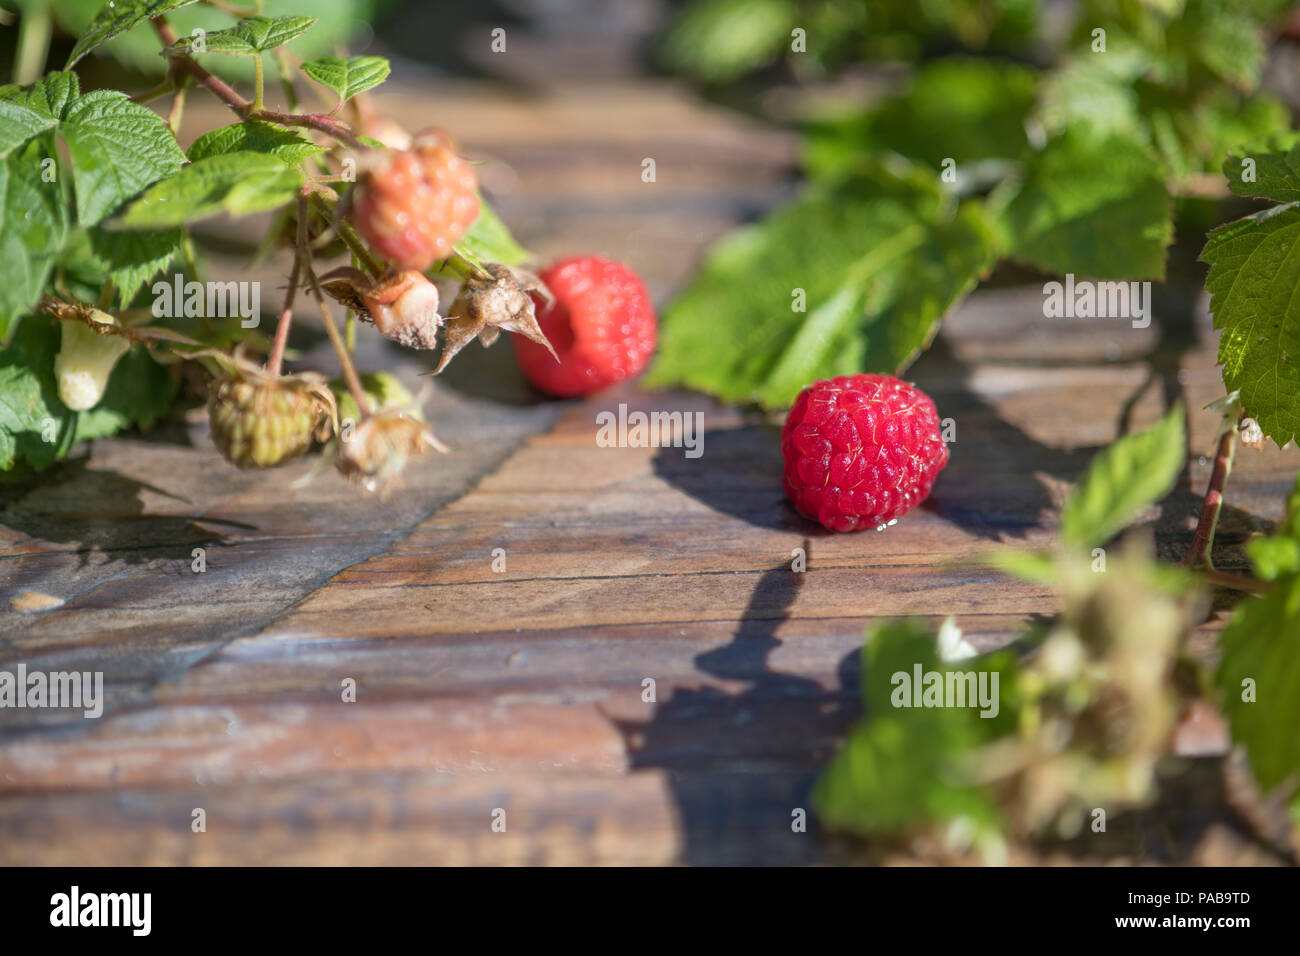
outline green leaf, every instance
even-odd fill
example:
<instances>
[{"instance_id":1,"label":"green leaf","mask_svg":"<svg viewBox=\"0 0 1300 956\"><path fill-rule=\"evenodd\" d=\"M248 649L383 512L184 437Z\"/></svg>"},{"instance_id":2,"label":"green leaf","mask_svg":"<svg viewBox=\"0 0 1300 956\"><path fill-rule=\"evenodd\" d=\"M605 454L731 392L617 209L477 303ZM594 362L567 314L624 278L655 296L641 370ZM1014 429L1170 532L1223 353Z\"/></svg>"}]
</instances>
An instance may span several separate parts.
<instances>
[{"instance_id":1,"label":"green leaf","mask_svg":"<svg viewBox=\"0 0 1300 956\"><path fill-rule=\"evenodd\" d=\"M1177 406L1149 430L1121 438L1100 452L1093 461L1087 473L1066 502L1062 516L1061 536L1067 543L1090 549L1107 541L1129 524L1145 509L1168 494L1185 464L1185 415L1181 406Z\"/></svg>"},{"instance_id":2,"label":"green leaf","mask_svg":"<svg viewBox=\"0 0 1300 956\"><path fill-rule=\"evenodd\" d=\"M91 22L72 50L65 68L70 69L89 52L104 42L131 29L142 21L158 17L178 8L188 5L197 0L109 0Z\"/></svg>"},{"instance_id":3,"label":"green leaf","mask_svg":"<svg viewBox=\"0 0 1300 956\"><path fill-rule=\"evenodd\" d=\"M870 635L862 653L862 691L867 718L855 728L813 789L813 806L825 826L866 835L896 832L927 824L939 824L965 817L982 830L996 827L999 815L986 794L970 780L963 764L972 749L989 740L1006 721L979 718L977 708L893 706L891 699L902 687L894 682L894 674L913 675L918 664L923 673L946 671L937 658L934 638L915 622L882 624ZM1007 687L1000 680L1000 697L1005 699ZM980 670L990 669L982 661Z\"/></svg>"},{"instance_id":4,"label":"green leaf","mask_svg":"<svg viewBox=\"0 0 1300 956\"><path fill-rule=\"evenodd\" d=\"M340 102L344 102L353 97L382 83L387 79L391 68L387 59L376 56L361 56L348 59L336 57L325 57L305 62L301 68L304 73L340 95Z\"/></svg>"},{"instance_id":5,"label":"green leaf","mask_svg":"<svg viewBox=\"0 0 1300 956\"><path fill-rule=\"evenodd\" d=\"M796 25L796 5L790 0L694 0L676 17L664 38L661 53L668 65L710 82L726 82L776 60L791 41L791 31Z\"/></svg>"},{"instance_id":6,"label":"green leaf","mask_svg":"<svg viewBox=\"0 0 1300 956\"><path fill-rule=\"evenodd\" d=\"M1238 391L1246 416L1254 418L1266 434L1282 447L1300 434L1300 342L1300 300L1295 293L1300 283L1300 208L1293 204L1273 208L1212 230L1200 257L1211 266L1206 282L1215 328L1221 331L1218 353L1226 389Z\"/></svg>"},{"instance_id":7,"label":"green leaf","mask_svg":"<svg viewBox=\"0 0 1300 956\"><path fill-rule=\"evenodd\" d=\"M78 218L83 225L94 225L150 185L177 172L185 158L173 135L158 115L116 91L101 90L87 94L69 105L59 126L59 134L67 144L72 161Z\"/></svg>"},{"instance_id":8,"label":"green leaf","mask_svg":"<svg viewBox=\"0 0 1300 956\"><path fill-rule=\"evenodd\" d=\"M662 346L650 379L655 385L683 384L735 401L757 401L771 408L790 404L803 386L816 379L859 372L901 372L931 340L943 315L993 262L994 236L982 204L970 202L955 209L932 174L902 164L898 173L881 169L833 185L817 187L758 224L738 230L716 245L692 285L672 304L663 317ZM802 293L807 311L794 311Z\"/></svg>"},{"instance_id":9,"label":"green leaf","mask_svg":"<svg viewBox=\"0 0 1300 956\"><path fill-rule=\"evenodd\" d=\"M1276 580L1268 594L1243 600L1220 637L1221 658L1214 679L1235 740L1245 745L1253 772L1263 790L1268 791L1300 770L1300 647L1300 574L1292 573ZM1243 700L1246 680L1254 681L1254 700Z\"/></svg>"},{"instance_id":10,"label":"green leaf","mask_svg":"<svg viewBox=\"0 0 1300 956\"><path fill-rule=\"evenodd\" d=\"M14 101L18 102L48 118L58 121L64 117L70 104L80 97L79 82L75 73L62 71L49 74L27 87L19 89L12 97Z\"/></svg>"},{"instance_id":11,"label":"green leaf","mask_svg":"<svg viewBox=\"0 0 1300 956\"><path fill-rule=\"evenodd\" d=\"M1232 192L1240 195L1272 200L1280 203L1300 201L1300 136L1292 134L1266 148L1233 150L1223 163L1223 171Z\"/></svg>"},{"instance_id":12,"label":"green leaf","mask_svg":"<svg viewBox=\"0 0 1300 956\"><path fill-rule=\"evenodd\" d=\"M1300 476L1288 499L1284 521L1272 535L1254 540L1248 544L1247 549L1258 576L1263 580L1271 581L1288 574L1300 573Z\"/></svg>"},{"instance_id":13,"label":"green leaf","mask_svg":"<svg viewBox=\"0 0 1300 956\"><path fill-rule=\"evenodd\" d=\"M279 47L309 30L317 22L315 18L302 16L278 17L253 16L242 20L233 27L196 36L183 37L163 51L163 55L174 56L208 53L251 56Z\"/></svg>"},{"instance_id":14,"label":"green leaf","mask_svg":"<svg viewBox=\"0 0 1300 956\"><path fill-rule=\"evenodd\" d=\"M484 198L479 195L480 212L461 241L457 246L457 250L484 263L496 262L508 265L517 265L531 258L531 254L516 241L506 225Z\"/></svg>"},{"instance_id":15,"label":"green leaf","mask_svg":"<svg viewBox=\"0 0 1300 956\"><path fill-rule=\"evenodd\" d=\"M1173 238L1172 207L1161 165L1140 142L1119 133L1102 135L1085 127L1074 127L1049 140L1040 152L1030 157L1024 183L1004 213L1011 238L1010 257L1052 273L1075 273L1099 279L1158 279L1164 276L1166 248Z\"/></svg>"},{"instance_id":16,"label":"green leaf","mask_svg":"<svg viewBox=\"0 0 1300 956\"><path fill-rule=\"evenodd\" d=\"M80 413L69 411L59 399L52 365L61 345L59 323L36 318L24 323L11 344L0 352L0 471L9 469L18 460L40 469L65 456L78 441L111 435L135 423L147 427L160 418L169 407L177 386L168 370L150 358L143 348L137 345L116 365L102 401L92 410Z\"/></svg>"},{"instance_id":17,"label":"green leaf","mask_svg":"<svg viewBox=\"0 0 1300 956\"><path fill-rule=\"evenodd\" d=\"M1058 585L1061 579L1061 573L1052 555L1041 551L1014 549L1006 548L986 554L985 559L996 568L1004 573L1030 582L1047 585Z\"/></svg>"},{"instance_id":18,"label":"green leaf","mask_svg":"<svg viewBox=\"0 0 1300 956\"><path fill-rule=\"evenodd\" d=\"M127 308L143 285L160 271L167 267L180 249L182 238L181 229L128 232L108 232L99 225L88 230L90 246L100 266L115 285L122 308Z\"/></svg>"},{"instance_id":19,"label":"green leaf","mask_svg":"<svg viewBox=\"0 0 1300 956\"><path fill-rule=\"evenodd\" d=\"M302 183L301 173L287 167L276 156L244 152L207 157L184 167L178 175L155 185L129 206L113 226L122 229L157 229L191 223L225 213L238 216L274 209L293 201Z\"/></svg>"},{"instance_id":20,"label":"green leaf","mask_svg":"<svg viewBox=\"0 0 1300 956\"><path fill-rule=\"evenodd\" d=\"M0 100L0 159L4 157L55 125L54 121L27 107L8 100Z\"/></svg>"},{"instance_id":21,"label":"green leaf","mask_svg":"<svg viewBox=\"0 0 1300 956\"><path fill-rule=\"evenodd\" d=\"M0 344L8 340L19 317L30 310L44 292L46 281L63 245L68 226L63 193L57 181L48 181L43 173L54 159L52 136L46 135L13 152L0 163L0 262L4 263L4 281L0 282Z\"/></svg>"},{"instance_id":22,"label":"green leaf","mask_svg":"<svg viewBox=\"0 0 1300 956\"><path fill-rule=\"evenodd\" d=\"M241 152L251 152L272 155L279 159L287 166L296 167L308 158L323 152L323 148L294 131L261 121L246 121L209 131L198 138L190 147L187 154L192 162L213 156Z\"/></svg>"},{"instance_id":23,"label":"green leaf","mask_svg":"<svg viewBox=\"0 0 1300 956\"><path fill-rule=\"evenodd\" d=\"M828 176L857 165L865 155L890 149L939 170L944 160L951 158L959 165L991 158L1016 158L1027 146L1024 121L1034 102L1036 72L1020 66L983 60L947 58L919 68L908 91L870 111L838 120L812 124L806 140L805 162L812 176Z\"/></svg>"}]
</instances>

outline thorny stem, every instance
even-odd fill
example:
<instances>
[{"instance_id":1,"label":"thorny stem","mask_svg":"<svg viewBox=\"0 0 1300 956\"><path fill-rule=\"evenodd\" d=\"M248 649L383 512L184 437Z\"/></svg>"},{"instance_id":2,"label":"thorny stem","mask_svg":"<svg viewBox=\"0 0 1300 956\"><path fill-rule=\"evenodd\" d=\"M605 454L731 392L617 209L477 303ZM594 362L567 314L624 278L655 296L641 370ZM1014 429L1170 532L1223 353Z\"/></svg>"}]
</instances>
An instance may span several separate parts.
<instances>
[{"instance_id":1,"label":"thorny stem","mask_svg":"<svg viewBox=\"0 0 1300 956\"><path fill-rule=\"evenodd\" d=\"M253 112L261 112L263 108L264 78L264 65L262 60L262 56L259 52L254 58L254 71L255 79L254 96L252 107Z\"/></svg>"},{"instance_id":2,"label":"thorny stem","mask_svg":"<svg viewBox=\"0 0 1300 956\"><path fill-rule=\"evenodd\" d=\"M307 237L307 225L304 200L300 197L295 252L284 303L277 325L272 350L267 363L268 373L275 378L280 374L289 332L292 322L293 303L306 253Z\"/></svg>"},{"instance_id":3,"label":"thorny stem","mask_svg":"<svg viewBox=\"0 0 1300 956\"><path fill-rule=\"evenodd\" d=\"M349 352L329 312L327 304L314 271L310 266L305 227L308 210L307 191L299 195L298 206L299 223L298 246L298 255L302 260L311 289L319 307L326 330L339 359L344 378L362 414L367 415L371 413L371 407Z\"/></svg>"},{"instance_id":4,"label":"thorny stem","mask_svg":"<svg viewBox=\"0 0 1300 956\"><path fill-rule=\"evenodd\" d=\"M1212 556L1213 541L1223 502L1223 494L1231 469L1235 453L1238 424L1225 430L1219 441L1213 469L1192 543L1181 563L1186 567L1197 567L1202 565L1209 571L1214 571Z\"/></svg>"},{"instance_id":5,"label":"thorny stem","mask_svg":"<svg viewBox=\"0 0 1300 956\"><path fill-rule=\"evenodd\" d=\"M189 76L177 76L176 81L175 93L168 113L167 124L173 135L178 135L184 109L189 80Z\"/></svg>"},{"instance_id":6,"label":"thorny stem","mask_svg":"<svg viewBox=\"0 0 1300 956\"><path fill-rule=\"evenodd\" d=\"M299 114L264 109L257 102L249 102L225 82L211 73L186 54L173 59L199 83L223 101L234 112L243 119L257 119L287 126L299 126L322 132L355 149L366 149L345 121L323 114ZM160 17L151 21L164 45L170 46L178 41L177 34L164 18Z\"/></svg>"}]
</instances>

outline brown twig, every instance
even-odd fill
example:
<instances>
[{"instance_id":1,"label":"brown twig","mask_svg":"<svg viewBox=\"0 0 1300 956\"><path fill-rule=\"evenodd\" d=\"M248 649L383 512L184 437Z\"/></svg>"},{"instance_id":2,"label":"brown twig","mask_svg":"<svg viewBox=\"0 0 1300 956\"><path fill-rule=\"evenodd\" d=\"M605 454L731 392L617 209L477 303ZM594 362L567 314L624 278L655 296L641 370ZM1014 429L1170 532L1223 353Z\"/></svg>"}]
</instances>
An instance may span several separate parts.
<instances>
[{"instance_id":1,"label":"brown twig","mask_svg":"<svg viewBox=\"0 0 1300 956\"><path fill-rule=\"evenodd\" d=\"M1184 567L1197 567L1202 565L1209 570L1213 570L1212 552L1214 537L1223 501L1223 493L1231 470L1235 449L1238 426L1234 425L1225 430L1219 441L1212 473L1204 500L1193 540L1181 563Z\"/></svg>"},{"instance_id":2,"label":"brown twig","mask_svg":"<svg viewBox=\"0 0 1300 956\"><path fill-rule=\"evenodd\" d=\"M273 376L278 376L281 370L283 358L292 321L293 304L306 253L307 237L307 227L304 197L299 198L299 215L297 227L297 241L284 304L278 321L271 354L267 366L268 373Z\"/></svg>"},{"instance_id":3,"label":"brown twig","mask_svg":"<svg viewBox=\"0 0 1300 956\"><path fill-rule=\"evenodd\" d=\"M345 122L327 114L301 114L284 112L255 107L254 103L244 98L227 83L208 71L188 55L179 55L172 59L199 83L219 98L242 119L262 120L283 125L309 128L326 134L355 149L367 149ZM178 35L162 16L151 21L163 44L169 47L178 42Z\"/></svg>"}]
</instances>

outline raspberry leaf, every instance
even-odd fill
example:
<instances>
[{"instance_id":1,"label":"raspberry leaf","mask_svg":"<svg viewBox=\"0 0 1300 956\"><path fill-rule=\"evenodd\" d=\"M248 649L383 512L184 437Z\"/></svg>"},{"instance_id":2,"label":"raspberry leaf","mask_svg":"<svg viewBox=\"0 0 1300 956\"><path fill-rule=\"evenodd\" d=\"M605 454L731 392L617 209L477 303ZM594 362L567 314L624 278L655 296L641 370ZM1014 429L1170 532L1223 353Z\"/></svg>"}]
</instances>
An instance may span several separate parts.
<instances>
[{"instance_id":1,"label":"raspberry leaf","mask_svg":"<svg viewBox=\"0 0 1300 956\"><path fill-rule=\"evenodd\" d=\"M1040 152L1031 156L1023 184L1004 212L1010 238L1009 257L1051 273L1076 273L1100 279L1162 279L1165 267L1165 250L1173 238L1172 205L1161 164L1140 141L1121 133L1100 134L1087 127L1073 127L1049 140Z\"/></svg>"},{"instance_id":2,"label":"raspberry leaf","mask_svg":"<svg viewBox=\"0 0 1300 956\"><path fill-rule=\"evenodd\" d=\"M1117 440L1097 455L1087 473L1066 502L1062 516L1061 537L1069 544L1089 549L1108 541L1136 518L1145 509L1166 495L1172 488L1185 463L1185 416L1181 406L1177 406L1150 429Z\"/></svg>"},{"instance_id":3,"label":"raspberry leaf","mask_svg":"<svg viewBox=\"0 0 1300 956\"><path fill-rule=\"evenodd\" d=\"M481 262L496 262L508 265L517 265L531 258L531 254L516 241L508 228L495 211L480 194L479 199L480 212L457 247L457 251Z\"/></svg>"},{"instance_id":4,"label":"raspberry leaf","mask_svg":"<svg viewBox=\"0 0 1300 956\"><path fill-rule=\"evenodd\" d=\"M1280 533L1253 543L1251 558L1260 576L1273 581L1272 589L1263 596L1246 598L1238 607L1220 639L1221 657L1214 679L1235 740L1245 744L1254 773L1262 789L1269 790L1300 771L1300 735L1292 731L1300 725L1300 481L1289 499L1286 519Z\"/></svg>"},{"instance_id":5,"label":"raspberry leaf","mask_svg":"<svg viewBox=\"0 0 1300 956\"><path fill-rule=\"evenodd\" d=\"M181 246L182 234L181 229L129 232L109 232L96 225L88 231L89 243L99 266L117 289L118 298L123 308L128 307L140 289L150 278L169 265Z\"/></svg>"},{"instance_id":6,"label":"raspberry leaf","mask_svg":"<svg viewBox=\"0 0 1300 956\"><path fill-rule=\"evenodd\" d=\"M1271 148L1257 150L1251 149L1237 149L1230 153L1223 164L1223 173L1227 177L1230 190L1239 195L1268 199L1281 203L1300 201L1300 136L1290 134L1277 140Z\"/></svg>"},{"instance_id":7,"label":"raspberry leaf","mask_svg":"<svg viewBox=\"0 0 1300 956\"><path fill-rule=\"evenodd\" d=\"M148 427L167 411L177 387L167 369L156 362L139 346L118 361L104 396L95 408L85 412L70 412L59 399L53 368L60 345L60 330L57 322L40 319L25 322L8 347L0 351L0 471L7 470L20 460L40 469L65 456L77 442L110 435L135 423Z\"/></svg>"},{"instance_id":8,"label":"raspberry leaf","mask_svg":"<svg viewBox=\"0 0 1300 956\"><path fill-rule=\"evenodd\" d=\"M129 206L111 226L118 229L157 229L191 223L225 213L238 216L274 209L293 201L302 183L301 173L287 167L276 156L247 152L238 152L204 158L187 166L177 175L153 186Z\"/></svg>"},{"instance_id":9,"label":"raspberry leaf","mask_svg":"<svg viewBox=\"0 0 1300 956\"><path fill-rule=\"evenodd\" d=\"M88 94L69 104L59 125L59 134L67 144L72 161L78 219L85 225L94 225L150 185L177 172L184 160L184 154L161 118L140 104L134 103L119 91L99 90Z\"/></svg>"},{"instance_id":10,"label":"raspberry leaf","mask_svg":"<svg viewBox=\"0 0 1300 956\"><path fill-rule=\"evenodd\" d=\"M24 105L8 100L0 100L0 159L8 155L42 133L52 128L55 124L54 118L46 117Z\"/></svg>"},{"instance_id":11,"label":"raspberry leaf","mask_svg":"<svg viewBox=\"0 0 1300 956\"><path fill-rule=\"evenodd\" d=\"M251 56L279 47L304 33L316 24L316 17L288 16L274 17L256 16L244 19L231 28L184 37L163 50L163 55L170 56L210 53Z\"/></svg>"},{"instance_id":12,"label":"raspberry leaf","mask_svg":"<svg viewBox=\"0 0 1300 956\"><path fill-rule=\"evenodd\" d=\"M945 159L953 159L959 165L987 159L1015 158L1028 146L1023 123L1034 102L1036 72L1023 67L981 60L945 59L919 68L907 92L866 113L815 123L808 129L804 159L811 175L825 177L852 168L865 156L889 149L938 169Z\"/></svg>"},{"instance_id":13,"label":"raspberry leaf","mask_svg":"<svg viewBox=\"0 0 1300 956\"><path fill-rule=\"evenodd\" d=\"M904 164L896 172L880 168L829 186L816 187L763 222L737 231L715 245L696 280L664 315L660 354L650 378L658 386L679 383L737 401L756 401L772 408L791 404L801 387L816 379L860 372L898 373L931 341L943 313L971 288L993 260L995 236L982 204L973 201L954 209L931 174Z\"/></svg>"},{"instance_id":14,"label":"raspberry leaf","mask_svg":"<svg viewBox=\"0 0 1300 956\"><path fill-rule=\"evenodd\" d=\"M191 161L197 161L211 156L241 152L249 152L273 155L287 166L296 167L305 160L322 152L323 148L294 131L260 121L246 121L209 131L198 138L189 148L187 155Z\"/></svg>"},{"instance_id":15,"label":"raspberry leaf","mask_svg":"<svg viewBox=\"0 0 1300 956\"><path fill-rule=\"evenodd\" d=\"M733 80L755 68L776 60L789 40L791 28L796 25L796 4L789 0L698 0L688 6L674 22L663 41L661 55L668 64L710 82L725 82Z\"/></svg>"},{"instance_id":16,"label":"raspberry leaf","mask_svg":"<svg viewBox=\"0 0 1300 956\"><path fill-rule=\"evenodd\" d=\"M0 163L0 259L4 264L4 281L0 283L0 343L7 341L19 317L33 307L43 292L52 267L64 243L68 227L65 198L58 181L49 182L43 174L55 162L53 137L46 135L13 152Z\"/></svg>"},{"instance_id":17,"label":"raspberry leaf","mask_svg":"<svg viewBox=\"0 0 1300 956\"><path fill-rule=\"evenodd\" d=\"M1300 277L1300 207L1293 203L1272 208L1212 230L1200 257L1211 266L1206 282L1215 329L1221 330L1218 352L1227 391L1237 391L1246 416L1254 418L1264 432L1281 447L1300 435L1300 407L1294 399L1300 392L1300 305L1295 294ZM1279 180L1270 176L1275 191L1282 191Z\"/></svg>"},{"instance_id":18,"label":"raspberry leaf","mask_svg":"<svg viewBox=\"0 0 1300 956\"><path fill-rule=\"evenodd\" d=\"M813 803L822 822L832 828L867 835L966 818L982 830L997 828L997 812L987 796L968 776L961 758L1005 729L1013 708L1005 707L997 719L980 718L977 711L969 708L892 706L891 702L900 688L892 675L938 672L948 669L939 661L933 636L915 622L900 622L880 625L870 634L862 652L862 695L867 716L854 730L814 787ZM981 669L988 669L988 660L981 662Z\"/></svg>"},{"instance_id":19,"label":"raspberry leaf","mask_svg":"<svg viewBox=\"0 0 1300 956\"><path fill-rule=\"evenodd\" d=\"M97 13L73 48L65 68L70 69L88 53L104 42L130 30L143 21L161 16L172 10L189 5L198 0L110 0Z\"/></svg>"},{"instance_id":20,"label":"raspberry leaf","mask_svg":"<svg viewBox=\"0 0 1300 956\"><path fill-rule=\"evenodd\" d=\"M336 57L323 57L304 63L301 68L304 73L339 94L341 103L384 82L390 73L391 68L388 60L378 56L361 56L347 59Z\"/></svg>"}]
</instances>

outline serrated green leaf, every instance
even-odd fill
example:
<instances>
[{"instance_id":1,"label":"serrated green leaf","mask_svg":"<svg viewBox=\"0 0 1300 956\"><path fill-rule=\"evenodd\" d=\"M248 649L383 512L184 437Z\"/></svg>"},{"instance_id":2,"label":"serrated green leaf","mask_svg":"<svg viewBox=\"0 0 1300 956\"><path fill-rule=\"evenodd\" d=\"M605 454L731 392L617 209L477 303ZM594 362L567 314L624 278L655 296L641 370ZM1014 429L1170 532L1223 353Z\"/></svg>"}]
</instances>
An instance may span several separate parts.
<instances>
[{"instance_id":1,"label":"serrated green leaf","mask_svg":"<svg viewBox=\"0 0 1300 956\"><path fill-rule=\"evenodd\" d=\"M892 675L913 676L918 665L923 673L945 671L937 656L934 637L915 622L881 624L869 637L862 653L862 693L867 716L853 731L813 788L813 805L823 825L864 835L897 832L921 825L940 824L963 816L980 828L996 827L999 815L987 796L968 776L961 763L972 749L989 740L1004 722L979 718L977 708L893 706L891 699L902 687Z\"/></svg>"},{"instance_id":2,"label":"serrated green leaf","mask_svg":"<svg viewBox=\"0 0 1300 956\"><path fill-rule=\"evenodd\" d=\"M1269 437L1282 447L1300 434L1300 330L1300 301L1295 294L1300 282L1300 208L1293 204L1273 208L1217 228L1210 233L1200 258L1211 265L1206 281L1215 328L1221 331L1218 354L1227 391L1238 391L1246 416L1254 418Z\"/></svg>"},{"instance_id":3,"label":"serrated green leaf","mask_svg":"<svg viewBox=\"0 0 1300 956\"><path fill-rule=\"evenodd\" d=\"M1107 541L1129 524L1145 509L1169 493L1186 463L1185 415L1181 406L1177 406L1150 429L1117 440L1097 455L1087 473L1066 502L1062 515L1061 536L1067 543L1090 549Z\"/></svg>"},{"instance_id":4,"label":"serrated green leaf","mask_svg":"<svg viewBox=\"0 0 1300 956\"><path fill-rule=\"evenodd\" d=\"M192 144L187 153L189 160L196 161L213 156L241 152L249 152L273 155L287 166L294 167L325 150L294 131L260 121L245 121L210 131L202 135Z\"/></svg>"},{"instance_id":5,"label":"serrated green leaf","mask_svg":"<svg viewBox=\"0 0 1300 956\"><path fill-rule=\"evenodd\" d=\"M102 43L130 30L143 21L161 16L171 11L198 1L194 0L109 0L91 22L72 50L65 68L69 69L87 54Z\"/></svg>"},{"instance_id":6,"label":"serrated green leaf","mask_svg":"<svg viewBox=\"0 0 1300 956\"><path fill-rule=\"evenodd\" d=\"M54 127L55 121L51 118L44 117L35 111L12 101L0 100L0 160L42 133Z\"/></svg>"},{"instance_id":7,"label":"serrated green leaf","mask_svg":"<svg viewBox=\"0 0 1300 956\"><path fill-rule=\"evenodd\" d=\"M1034 102L1037 72L1018 65L983 60L947 58L919 68L908 91L863 114L812 124L806 137L805 162L811 175L825 177L851 168L873 153L889 149L938 169L947 158L961 165L989 158L1017 158L1027 145L1024 120Z\"/></svg>"},{"instance_id":8,"label":"serrated green leaf","mask_svg":"<svg viewBox=\"0 0 1300 956\"><path fill-rule=\"evenodd\" d=\"M726 82L777 59L790 42L792 28L796 26L796 5L790 0L694 0L676 17L664 37L660 53L668 65L710 82Z\"/></svg>"},{"instance_id":9,"label":"serrated green leaf","mask_svg":"<svg viewBox=\"0 0 1300 956\"><path fill-rule=\"evenodd\" d=\"M89 244L100 266L113 282L118 292L118 298L123 308L128 307L142 286L160 271L167 267L180 249L182 234L180 229L152 231L107 232L100 225L89 229Z\"/></svg>"},{"instance_id":10,"label":"serrated green leaf","mask_svg":"<svg viewBox=\"0 0 1300 956\"><path fill-rule=\"evenodd\" d=\"M40 469L65 456L77 442L115 433L135 423L148 427L167 411L178 387L167 369L151 359L142 347L136 346L117 363L101 402L89 412L70 412L58 398L53 364L60 347L60 330L55 322L43 318L26 321L9 346L0 351L0 472L20 460Z\"/></svg>"},{"instance_id":11,"label":"serrated green leaf","mask_svg":"<svg viewBox=\"0 0 1300 956\"><path fill-rule=\"evenodd\" d=\"M55 158L52 138L47 134L13 152L0 163L0 262L4 263L4 281L0 282L0 344L8 340L19 317L31 309L43 293L50 271L62 248L68 227L65 203L60 185L43 174Z\"/></svg>"},{"instance_id":12,"label":"serrated green leaf","mask_svg":"<svg viewBox=\"0 0 1300 956\"><path fill-rule=\"evenodd\" d=\"M26 87L17 88L5 98L21 104L47 118L58 121L62 119L66 113L68 106L80 97L79 84L76 74L63 71L49 74Z\"/></svg>"},{"instance_id":13,"label":"serrated green leaf","mask_svg":"<svg viewBox=\"0 0 1300 956\"><path fill-rule=\"evenodd\" d=\"M184 167L179 174L152 187L130 205L113 226L122 229L157 229L190 223L225 213L236 216L266 211L282 206L293 200L302 184L302 175L272 155L239 152L207 157Z\"/></svg>"},{"instance_id":14,"label":"serrated green leaf","mask_svg":"<svg viewBox=\"0 0 1300 956\"><path fill-rule=\"evenodd\" d=\"M1273 143L1271 147L1234 150L1224 161L1222 169L1232 192L1240 195L1272 200L1281 203L1300 201L1300 136L1292 134L1285 137L1285 141Z\"/></svg>"},{"instance_id":15,"label":"serrated green leaf","mask_svg":"<svg viewBox=\"0 0 1300 956\"><path fill-rule=\"evenodd\" d=\"M277 48L306 32L317 22L315 18L302 16L278 17L257 16L244 19L231 28L184 37L164 50L162 54L170 56L210 53L249 56Z\"/></svg>"},{"instance_id":16,"label":"serrated green leaf","mask_svg":"<svg viewBox=\"0 0 1300 956\"><path fill-rule=\"evenodd\" d=\"M1257 575L1263 580L1271 581L1288 574L1300 573L1300 476L1288 498L1284 521L1277 527L1272 535L1257 539L1249 543L1247 550Z\"/></svg>"},{"instance_id":17,"label":"serrated green leaf","mask_svg":"<svg viewBox=\"0 0 1300 956\"><path fill-rule=\"evenodd\" d=\"M186 159L173 135L159 116L117 91L103 90L90 93L70 104L59 127L59 133L68 146L73 165L73 178L79 222L88 226L97 223L148 186L175 173Z\"/></svg>"},{"instance_id":18,"label":"serrated green leaf","mask_svg":"<svg viewBox=\"0 0 1300 956\"><path fill-rule=\"evenodd\" d=\"M859 372L900 372L931 339L944 312L972 287L993 259L994 235L981 204L969 202L954 210L932 174L903 165L896 173L881 169L829 186L817 187L760 223L737 231L716 245L690 287L669 307L663 319L661 351L649 378L654 385L683 384L735 401L757 401L772 408L790 404L803 386L816 379ZM807 312L794 310L801 293Z\"/></svg>"},{"instance_id":19,"label":"serrated green leaf","mask_svg":"<svg viewBox=\"0 0 1300 956\"><path fill-rule=\"evenodd\" d=\"M1161 164L1138 142L1117 132L1102 136L1087 128L1074 127L1050 139L1040 152L1030 157L1024 183L1004 213L1011 241L1010 257L1052 273L1075 273L1099 279L1158 279L1164 276L1166 249L1173 237L1172 206Z\"/></svg>"},{"instance_id":20,"label":"serrated green leaf","mask_svg":"<svg viewBox=\"0 0 1300 956\"><path fill-rule=\"evenodd\" d=\"M308 13L319 20L315 27L292 42L292 48L300 57L307 58L331 54L367 29L366 24L373 23L384 4L383 0L311 0L309 5L300 0L262 0L260 14L267 16L288 16ZM144 76L161 79L169 64L167 59L159 56L159 39L154 30L142 26L111 38L95 51L95 55L110 57ZM195 28L211 33L229 27L232 21L229 14L208 4L196 3L168 12L167 19L179 37L190 35ZM75 36L82 34L103 4L102 0L57 0L52 11L57 22L65 32ZM251 57L224 56L209 58L205 66L228 82L245 82L253 80L253 62ZM241 3L249 8L255 4Z\"/></svg>"},{"instance_id":21,"label":"serrated green leaf","mask_svg":"<svg viewBox=\"0 0 1300 956\"><path fill-rule=\"evenodd\" d=\"M323 57L304 63L301 68L304 73L339 94L341 103L384 82L389 75L391 68L387 58L375 56L361 56L347 59L336 57Z\"/></svg>"},{"instance_id":22,"label":"serrated green leaf","mask_svg":"<svg viewBox=\"0 0 1300 956\"><path fill-rule=\"evenodd\" d=\"M1221 659L1214 677L1234 740L1245 745L1254 775L1265 792L1300 771L1300 584L1300 574L1292 573L1276 580L1267 595L1247 598L1239 605L1220 638ZM1245 680L1253 682L1253 700L1243 700Z\"/></svg>"}]
</instances>

